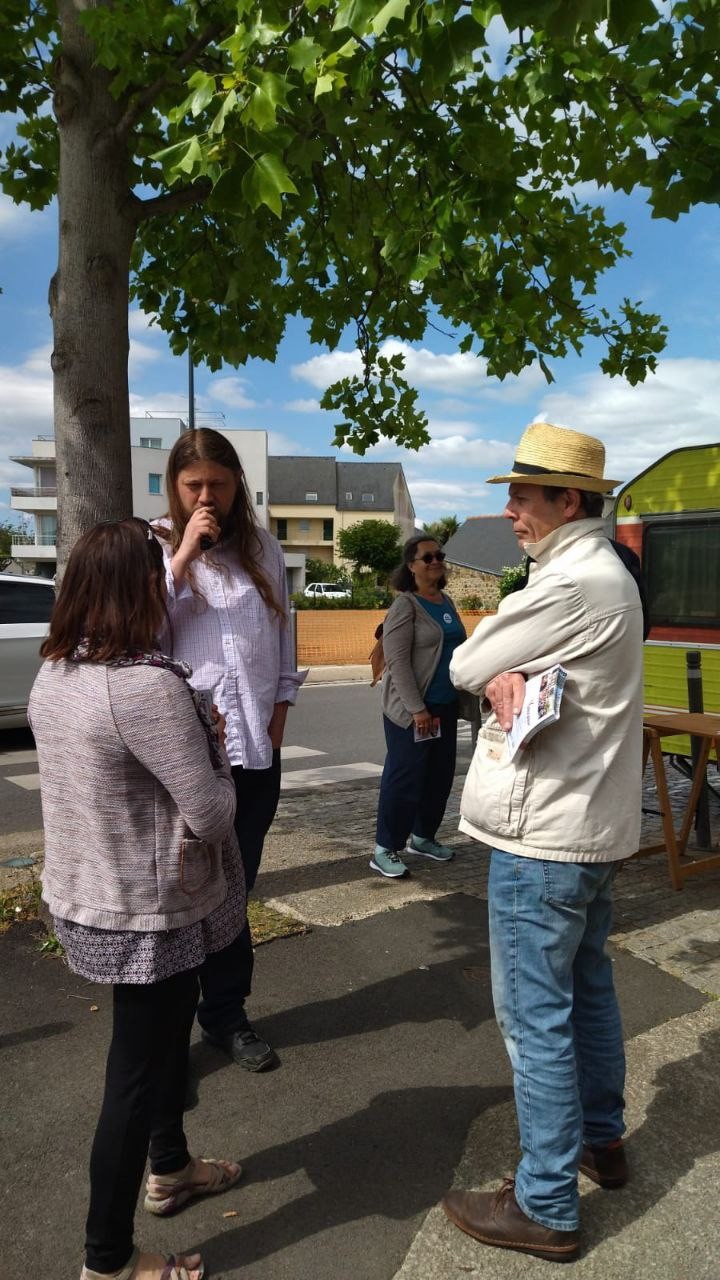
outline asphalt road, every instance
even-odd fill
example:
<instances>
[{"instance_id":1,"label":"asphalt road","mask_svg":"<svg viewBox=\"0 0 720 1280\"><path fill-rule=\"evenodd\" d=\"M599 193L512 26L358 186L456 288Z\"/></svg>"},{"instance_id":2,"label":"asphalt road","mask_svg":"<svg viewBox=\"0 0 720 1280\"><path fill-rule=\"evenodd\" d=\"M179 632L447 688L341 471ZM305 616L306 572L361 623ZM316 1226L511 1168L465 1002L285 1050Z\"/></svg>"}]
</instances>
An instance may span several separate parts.
<instances>
[{"instance_id":1,"label":"asphalt road","mask_svg":"<svg viewBox=\"0 0 720 1280\"><path fill-rule=\"evenodd\" d=\"M312 770L362 762L381 767L385 751L380 708L380 692L368 685L355 683L346 685L307 685L301 692L297 704L288 714L283 771L288 776L298 770ZM41 825L40 795L36 785L37 769L32 736L29 730L9 730L0 733L0 836L39 829Z\"/></svg>"}]
</instances>

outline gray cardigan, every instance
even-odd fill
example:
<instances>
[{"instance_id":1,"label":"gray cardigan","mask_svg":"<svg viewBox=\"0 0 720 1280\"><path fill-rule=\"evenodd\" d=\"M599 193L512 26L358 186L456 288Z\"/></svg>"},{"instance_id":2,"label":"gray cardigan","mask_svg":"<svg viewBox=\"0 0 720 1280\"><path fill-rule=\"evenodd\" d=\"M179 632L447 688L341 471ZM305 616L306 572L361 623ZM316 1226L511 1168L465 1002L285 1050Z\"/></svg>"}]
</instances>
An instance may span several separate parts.
<instances>
[{"instance_id":1,"label":"gray cardigan","mask_svg":"<svg viewBox=\"0 0 720 1280\"><path fill-rule=\"evenodd\" d=\"M412 724L414 715L425 710L424 696L440 660L444 638L442 627L434 620L412 592L408 591L398 595L388 611L383 624L383 649L386 667L382 683L382 708L385 715L400 727L407 728ZM450 598L443 593L443 598L452 605Z\"/></svg>"},{"instance_id":2,"label":"gray cardigan","mask_svg":"<svg viewBox=\"0 0 720 1280\"><path fill-rule=\"evenodd\" d=\"M236 801L229 763L215 771L210 760L207 740L185 681L167 669L148 666L119 667L62 661L43 663L30 695L29 716L38 750L45 843L43 895L53 915L108 930L160 931L192 924L204 918L224 900L227 890L221 863L221 843L232 828Z\"/></svg>"}]
</instances>

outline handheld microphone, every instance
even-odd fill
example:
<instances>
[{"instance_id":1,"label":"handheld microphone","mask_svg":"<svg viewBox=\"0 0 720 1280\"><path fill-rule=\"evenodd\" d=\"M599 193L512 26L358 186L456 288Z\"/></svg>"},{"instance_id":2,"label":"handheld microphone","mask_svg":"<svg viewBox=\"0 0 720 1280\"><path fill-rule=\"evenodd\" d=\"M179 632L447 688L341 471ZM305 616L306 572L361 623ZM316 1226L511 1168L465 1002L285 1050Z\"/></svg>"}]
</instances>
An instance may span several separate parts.
<instances>
[{"instance_id":1,"label":"handheld microphone","mask_svg":"<svg viewBox=\"0 0 720 1280\"><path fill-rule=\"evenodd\" d=\"M215 544L212 538L207 535L203 535L200 540L200 545L201 551L205 552L212 548Z\"/></svg>"}]
</instances>

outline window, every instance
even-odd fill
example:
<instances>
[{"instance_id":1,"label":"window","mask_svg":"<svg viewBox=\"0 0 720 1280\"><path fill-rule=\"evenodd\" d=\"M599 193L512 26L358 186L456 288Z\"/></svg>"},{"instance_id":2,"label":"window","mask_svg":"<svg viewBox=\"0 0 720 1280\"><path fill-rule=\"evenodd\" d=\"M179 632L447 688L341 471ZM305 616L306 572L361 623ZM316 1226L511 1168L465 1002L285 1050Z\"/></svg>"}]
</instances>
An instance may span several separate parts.
<instances>
[{"instance_id":1,"label":"window","mask_svg":"<svg viewBox=\"0 0 720 1280\"><path fill-rule=\"evenodd\" d=\"M54 588L51 584L41 586L16 580L0 581L0 623L45 623L49 621L55 598Z\"/></svg>"},{"instance_id":2,"label":"window","mask_svg":"<svg viewBox=\"0 0 720 1280\"><path fill-rule=\"evenodd\" d=\"M263 491L256 491L256 505L259 507L263 506L264 498Z\"/></svg>"},{"instance_id":3,"label":"window","mask_svg":"<svg viewBox=\"0 0 720 1280\"><path fill-rule=\"evenodd\" d=\"M162 442L161 438L155 437L140 437L140 447L159 449L162 447Z\"/></svg>"},{"instance_id":4,"label":"window","mask_svg":"<svg viewBox=\"0 0 720 1280\"><path fill-rule=\"evenodd\" d=\"M352 501L353 496L352 491L346 491L345 494L345 500L348 501Z\"/></svg>"},{"instance_id":5,"label":"window","mask_svg":"<svg viewBox=\"0 0 720 1280\"><path fill-rule=\"evenodd\" d=\"M720 576L717 571L720 554L720 520L701 518L696 520L650 523L643 533L643 569L646 580L651 626L720 627Z\"/></svg>"},{"instance_id":6,"label":"window","mask_svg":"<svg viewBox=\"0 0 720 1280\"><path fill-rule=\"evenodd\" d=\"M333 541L334 537L334 521L332 517L327 519L323 519L323 531L322 536L324 541Z\"/></svg>"},{"instance_id":7,"label":"window","mask_svg":"<svg viewBox=\"0 0 720 1280\"><path fill-rule=\"evenodd\" d=\"M288 537L287 524L287 518L278 518L276 521L276 536L279 541L286 541Z\"/></svg>"},{"instance_id":8,"label":"window","mask_svg":"<svg viewBox=\"0 0 720 1280\"><path fill-rule=\"evenodd\" d=\"M298 524L299 532L308 534L310 531L310 519L299 519Z\"/></svg>"},{"instance_id":9,"label":"window","mask_svg":"<svg viewBox=\"0 0 720 1280\"><path fill-rule=\"evenodd\" d=\"M370 504L374 503L375 495L371 493L362 493L361 500L363 504Z\"/></svg>"},{"instance_id":10,"label":"window","mask_svg":"<svg viewBox=\"0 0 720 1280\"><path fill-rule=\"evenodd\" d=\"M149 473L148 479L149 485L148 492L152 495L160 495L162 491L161 488L161 474L157 473Z\"/></svg>"},{"instance_id":11,"label":"window","mask_svg":"<svg viewBox=\"0 0 720 1280\"><path fill-rule=\"evenodd\" d=\"M314 502L318 502L318 496L317 492L306 492L305 496L305 500L307 503Z\"/></svg>"}]
</instances>

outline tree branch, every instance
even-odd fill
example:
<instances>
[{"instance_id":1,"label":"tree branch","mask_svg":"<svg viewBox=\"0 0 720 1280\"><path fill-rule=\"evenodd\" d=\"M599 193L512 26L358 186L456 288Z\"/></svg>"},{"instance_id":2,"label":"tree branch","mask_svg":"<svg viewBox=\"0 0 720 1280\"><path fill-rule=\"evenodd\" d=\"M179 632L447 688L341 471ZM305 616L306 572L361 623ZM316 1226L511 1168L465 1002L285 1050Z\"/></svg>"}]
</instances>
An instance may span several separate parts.
<instances>
[{"instance_id":1,"label":"tree branch","mask_svg":"<svg viewBox=\"0 0 720 1280\"><path fill-rule=\"evenodd\" d=\"M172 63L171 68L133 98L115 129L117 139L124 139L144 112L171 81L172 73L180 71L190 64L206 49L209 44L230 29L217 21L204 30Z\"/></svg>"},{"instance_id":2,"label":"tree branch","mask_svg":"<svg viewBox=\"0 0 720 1280\"><path fill-rule=\"evenodd\" d=\"M192 185L174 190L165 195L143 200L136 197L136 219L138 224L153 218L168 216L203 202L210 193L212 185L209 179L202 179Z\"/></svg>"}]
</instances>

